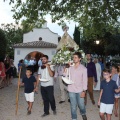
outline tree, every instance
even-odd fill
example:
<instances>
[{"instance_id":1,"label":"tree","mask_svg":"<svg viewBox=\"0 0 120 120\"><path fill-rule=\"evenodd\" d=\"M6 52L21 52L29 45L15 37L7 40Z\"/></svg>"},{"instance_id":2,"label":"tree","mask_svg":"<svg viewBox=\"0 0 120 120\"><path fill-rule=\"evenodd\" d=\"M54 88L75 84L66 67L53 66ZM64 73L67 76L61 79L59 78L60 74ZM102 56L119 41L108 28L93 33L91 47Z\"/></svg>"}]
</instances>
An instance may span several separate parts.
<instances>
[{"instance_id":1,"label":"tree","mask_svg":"<svg viewBox=\"0 0 120 120\"><path fill-rule=\"evenodd\" d=\"M77 44L77 46L78 44L80 48L80 33L79 28L75 26L74 35L73 33L74 39L74 40Z\"/></svg>"},{"instance_id":2,"label":"tree","mask_svg":"<svg viewBox=\"0 0 120 120\"><path fill-rule=\"evenodd\" d=\"M94 41L87 40L83 40L82 38L81 42L81 46L85 53L89 53L87 52L92 53L96 52L93 50L94 46Z\"/></svg>"},{"instance_id":3,"label":"tree","mask_svg":"<svg viewBox=\"0 0 120 120\"><path fill-rule=\"evenodd\" d=\"M111 34L108 38L109 38L109 41L105 47L105 52L109 55L113 55L120 54L120 34L115 34L117 35L112 34L114 35Z\"/></svg>"},{"instance_id":4,"label":"tree","mask_svg":"<svg viewBox=\"0 0 120 120\"><path fill-rule=\"evenodd\" d=\"M4 59L6 54L6 50L7 42L6 37L3 30L1 28L0 31L0 58Z\"/></svg>"},{"instance_id":5,"label":"tree","mask_svg":"<svg viewBox=\"0 0 120 120\"><path fill-rule=\"evenodd\" d=\"M108 31L119 25L119 23L118 19L120 16L120 11L119 7L120 5L120 1L118 0L74 0L30 0L22 1L24 0L10 0L10 4L11 4L15 2L15 4L12 10L14 13L13 18L17 19L15 20L20 20L21 18L26 20L26 23L30 23L32 27L33 26L41 25L44 21L46 15L49 14L51 15L52 22L60 21L60 23L62 23L66 20L73 20L73 21L78 23L80 28L82 27L82 30L84 27L84 36L89 37L91 37L91 34L94 38L95 37L99 34L101 36L103 36L103 30L105 27L107 31ZM5 1L7 0L3 0Z\"/></svg>"},{"instance_id":6,"label":"tree","mask_svg":"<svg viewBox=\"0 0 120 120\"><path fill-rule=\"evenodd\" d=\"M14 58L14 50L13 45L17 43L21 43L23 40L23 30L19 27L17 25L13 25L11 22L11 24L7 24L7 25L2 24L2 29L3 29L6 36L7 45L6 48L6 52L8 55L9 56L12 58Z\"/></svg>"},{"instance_id":7,"label":"tree","mask_svg":"<svg viewBox=\"0 0 120 120\"><path fill-rule=\"evenodd\" d=\"M94 39L92 40L87 40L83 38L82 37L81 44L82 49L86 52L86 51L90 51L88 52L95 54L93 53L100 55L105 55L105 56L109 55L113 55L120 54L120 46L119 48L120 44L120 33L116 27L116 30L112 32L105 32L104 38L100 40L100 43L98 44L96 44Z\"/></svg>"},{"instance_id":8,"label":"tree","mask_svg":"<svg viewBox=\"0 0 120 120\"><path fill-rule=\"evenodd\" d=\"M35 26L32 25L34 24L29 23L25 20L22 20L21 24L23 32L24 33L30 32ZM38 27L37 25L36 27Z\"/></svg>"}]
</instances>

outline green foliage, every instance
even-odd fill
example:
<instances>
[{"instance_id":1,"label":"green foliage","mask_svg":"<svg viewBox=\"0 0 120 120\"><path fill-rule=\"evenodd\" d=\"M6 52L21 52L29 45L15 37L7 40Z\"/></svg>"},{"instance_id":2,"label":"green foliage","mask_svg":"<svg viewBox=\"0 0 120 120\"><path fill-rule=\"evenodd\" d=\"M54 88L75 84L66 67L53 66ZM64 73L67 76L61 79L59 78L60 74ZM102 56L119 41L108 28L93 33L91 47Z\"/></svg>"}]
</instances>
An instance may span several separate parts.
<instances>
[{"instance_id":1,"label":"green foliage","mask_svg":"<svg viewBox=\"0 0 120 120\"><path fill-rule=\"evenodd\" d=\"M100 40L100 44L96 45L98 44L96 44L94 39L92 40L85 40L83 39L81 43L81 46L84 51L86 52L90 51L89 52L94 54L95 52L95 54L104 55L113 55L120 54L120 34L118 30L116 29L117 30L111 33L112 32L106 32L103 39Z\"/></svg>"},{"instance_id":2,"label":"green foliage","mask_svg":"<svg viewBox=\"0 0 120 120\"><path fill-rule=\"evenodd\" d=\"M25 20L23 20L21 24L23 31L23 33L26 33L32 30L33 29L33 25L29 23Z\"/></svg>"},{"instance_id":3,"label":"green foliage","mask_svg":"<svg viewBox=\"0 0 120 120\"><path fill-rule=\"evenodd\" d=\"M1 28L0 31L0 58L4 59L6 53L6 49L7 43L6 37L3 30Z\"/></svg>"},{"instance_id":4,"label":"green foliage","mask_svg":"<svg viewBox=\"0 0 120 120\"><path fill-rule=\"evenodd\" d=\"M15 4L12 10L14 13L13 19L14 17L16 20L20 20L21 18L25 18L26 22L31 24L31 26L35 26L39 25L40 26L44 21L45 23L44 19L45 15L50 14L51 16L52 22L54 22L59 21L58 25L59 24L63 23L65 20L72 20L75 22L79 23L79 27L82 28L84 28L84 36L89 37L95 37L99 34L101 36L103 36L104 32L104 28L108 31L109 31L118 25L119 25L118 19L120 16L120 0L76 0L25 0L23 3L23 0L15 0L10 0L10 4L14 3L14 1L15 1ZM3 0L5 1L7 0Z\"/></svg>"},{"instance_id":5,"label":"green foliage","mask_svg":"<svg viewBox=\"0 0 120 120\"><path fill-rule=\"evenodd\" d=\"M45 21L45 17L47 14L51 15L52 22L56 22L57 21L59 25L63 23L64 23L65 20L69 20L68 21L72 20L78 24L81 32L82 29L83 33L83 41L81 47L84 47L84 50L87 50L95 52L98 50L98 52L103 51L103 54L109 53L114 54L119 52L119 43L120 39L113 37L117 33L115 32L120 33L120 28L119 30L120 23L118 19L119 17L120 19L120 0L10 0L10 4L14 3L15 4L12 10L14 13L13 18L17 21L21 20L19 19L24 19L23 23L23 27L26 33L34 27L40 27ZM100 39L101 41L100 45L96 46L94 42L96 39ZM107 33L112 33L113 35L108 34L108 36Z\"/></svg>"},{"instance_id":6,"label":"green foliage","mask_svg":"<svg viewBox=\"0 0 120 120\"><path fill-rule=\"evenodd\" d=\"M23 39L23 30L16 25L16 26L12 24L8 24L6 25L2 24L2 29L3 29L6 36L7 43L6 50L6 54L13 58L14 58L14 48L12 46L17 43L21 43Z\"/></svg>"},{"instance_id":7,"label":"green foliage","mask_svg":"<svg viewBox=\"0 0 120 120\"><path fill-rule=\"evenodd\" d=\"M116 35L113 35L109 36L109 41L107 45L105 47L105 51L106 53L111 55L120 54L120 34Z\"/></svg>"},{"instance_id":8,"label":"green foliage","mask_svg":"<svg viewBox=\"0 0 120 120\"><path fill-rule=\"evenodd\" d=\"M74 35L73 33L74 39L74 40L80 48L80 33L79 28L75 26Z\"/></svg>"},{"instance_id":9,"label":"green foliage","mask_svg":"<svg viewBox=\"0 0 120 120\"><path fill-rule=\"evenodd\" d=\"M95 51L94 49L93 51L94 45L94 41L86 40L82 40L81 45L82 49L86 52L85 53L89 52L90 53L94 53Z\"/></svg>"},{"instance_id":10,"label":"green foliage","mask_svg":"<svg viewBox=\"0 0 120 120\"><path fill-rule=\"evenodd\" d=\"M23 20L21 24L23 31L23 33L26 33L32 31L34 27L37 28L41 28L41 25L43 24L38 23L34 24L29 22L27 18L26 20ZM45 21L44 19L42 23L46 22Z\"/></svg>"}]
</instances>

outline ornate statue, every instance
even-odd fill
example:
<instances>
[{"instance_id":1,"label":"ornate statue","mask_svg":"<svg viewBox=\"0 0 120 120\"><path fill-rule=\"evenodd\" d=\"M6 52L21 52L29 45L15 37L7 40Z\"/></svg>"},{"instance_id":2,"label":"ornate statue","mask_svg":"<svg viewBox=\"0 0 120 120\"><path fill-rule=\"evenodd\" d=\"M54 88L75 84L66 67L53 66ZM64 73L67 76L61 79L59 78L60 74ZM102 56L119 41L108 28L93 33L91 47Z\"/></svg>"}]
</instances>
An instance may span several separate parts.
<instances>
[{"instance_id":1,"label":"ornate statue","mask_svg":"<svg viewBox=\"0 0 120 120\"><path fill-rule=\"evenodd\" d=\"M68 33L67 30L68 32L69 27L65 25L63 26L62 27L62 28L64 32L64 33L59 43L58 42L57 51L58 51L64 47L65 46L69 47L70 48L74 48L79 46L76 44L76 43L71 37Z\"/></svg>"}]
</instances>

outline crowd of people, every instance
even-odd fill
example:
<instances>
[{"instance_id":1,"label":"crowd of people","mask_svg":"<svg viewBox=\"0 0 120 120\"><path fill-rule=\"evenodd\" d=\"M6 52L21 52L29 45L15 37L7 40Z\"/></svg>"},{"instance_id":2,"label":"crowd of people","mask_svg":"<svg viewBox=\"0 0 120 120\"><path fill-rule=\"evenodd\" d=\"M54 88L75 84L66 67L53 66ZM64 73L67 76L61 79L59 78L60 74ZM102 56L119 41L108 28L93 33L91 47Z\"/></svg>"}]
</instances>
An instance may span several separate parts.
<instances>
[{"instance_id":1,"label":"crowd of people","mask_svg":"<svg viewBox=\"0 0 120 120\"><path fill-rule=\"evenodd\" d=\"M32 75L34 75L37 80L37 73L40 66L41 68L42 64L41 58L38 60L36 60L33 56L32 58L29 54L23 61L23 59L19 60L18 67L18 74L20 71L21 75L20 76L22 80L26 75L26 70L27 68L31 69L32 73ZM21 72L20 70L21 68Z\"/></svg>"},{"instance_id":2,"label":"crowd of people","mask_svg":"<svg viewBox=\"0 0 120 120\"><path fill-rule=\"evenodd\" d=\"M11 59L8 57L4 58L6 59L2 59L1 57L0 62L0 89L5 88L3 87L8 87L11 83L12 85L12 80L15 75L16 77L16 66L15 68L13 59Z\"/></svg>"},{"instance_id":3,"label":"crowd of people","mask_svg":"<svg viewBox=\"0 0 120 120\"><path fill-rule=\"evenodd\" d=\"M114 113L117 118L118 116L118 110L120 94L120 65L112 65L111 69L106 68L102 58L92 58L91 54L89 53L86 54L87 61L88 62L83 65L81 62L82 57L81 53L77 52L73 54L73 61L74 65L71 65L71 63L69 63L69 67L65 65L58 65L54 66L49 63L49 58L47 55L43 55L40 59L39 61L38 61L30 56L28 56L23 61L23 59L19 61L18 66L18 71L20 74L22 80L21 81L18 85L24 86L25 97L28 104L27 113L29 116L31 113L34 100L34 93L39 91L38 90L40 86L40 88L41 93L42 97L44 106L44 112L42 116L40 117L45 117L49 115L49 107L50 105L52 110L54 115L58 114L57 113L56 108L56 103L54 95L54 81L57 80L59 81L60 91L60 99L59 104L63 104L66 100L71 103L70 104L71 112L71 116L72 120L77 120L77 106L79 107L83 120L87 120L86 110L87 100L87 93L89 94L92 104L95 105L94 90L100 90L100 96L97 104L100 108L100 116L101 120L105 120L105 118L104 114L106 113L107 120L111 120L112 111L114 106ZM10 85L14 75L14 69L13 71L14 66L13 61L8 58L7 57L4 61L0 60L0 76L1 78L0 82L0 86L3 87ZM73 82L73 84L67 84L63 82L62 78L67 76L71 78ZM69 75L66 71L68 68L70 72Z\"/></svg>"}]
</instances>

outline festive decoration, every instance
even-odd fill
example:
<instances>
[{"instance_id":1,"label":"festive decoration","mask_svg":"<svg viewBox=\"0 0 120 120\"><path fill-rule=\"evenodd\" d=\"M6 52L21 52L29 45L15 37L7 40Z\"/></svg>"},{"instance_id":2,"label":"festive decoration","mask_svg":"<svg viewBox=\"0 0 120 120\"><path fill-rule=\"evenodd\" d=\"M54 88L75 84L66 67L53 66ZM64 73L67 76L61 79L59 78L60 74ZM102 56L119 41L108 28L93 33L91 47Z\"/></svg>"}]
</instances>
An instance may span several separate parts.
<instances>
[{"instance_id":1,"label":"festive decoration","mask_svg":"<svg viewBox=\"0 0 120 120\"><path fill-rule=\"evenodd\" d=\"M80 52L82 55L83 60L85 61L85 52L84 54L83 50L79 50L79 47L77 46L73 48L71 48L67 45L64 45L61 50L59 50L53 58L52 60L52 64L68 64L69 62L72 63L73 61L72 62L72 57L75 52Z\"/></svg>"},{"instance_id":2,"label":"festive decoration","mask_svg":"<svg viewBox=\"0 0 120 120\"><path fill-rule=\"evenodd\" d=\"M52 60L52 64L56 64L63 65L70 63L73 63L72 58L73 54L76 52L80 52L82 55L83 61L87 61L85 59L85 52L84 54L83 50L80 50L78 45L76 43L67 32L67 30L70 28L64 23L62 26L62 28L64 32L64 34L61 39L59 43L58 44L57 48L57 52L55 56L54 56Z\"/></svg>"}]
</instances>

